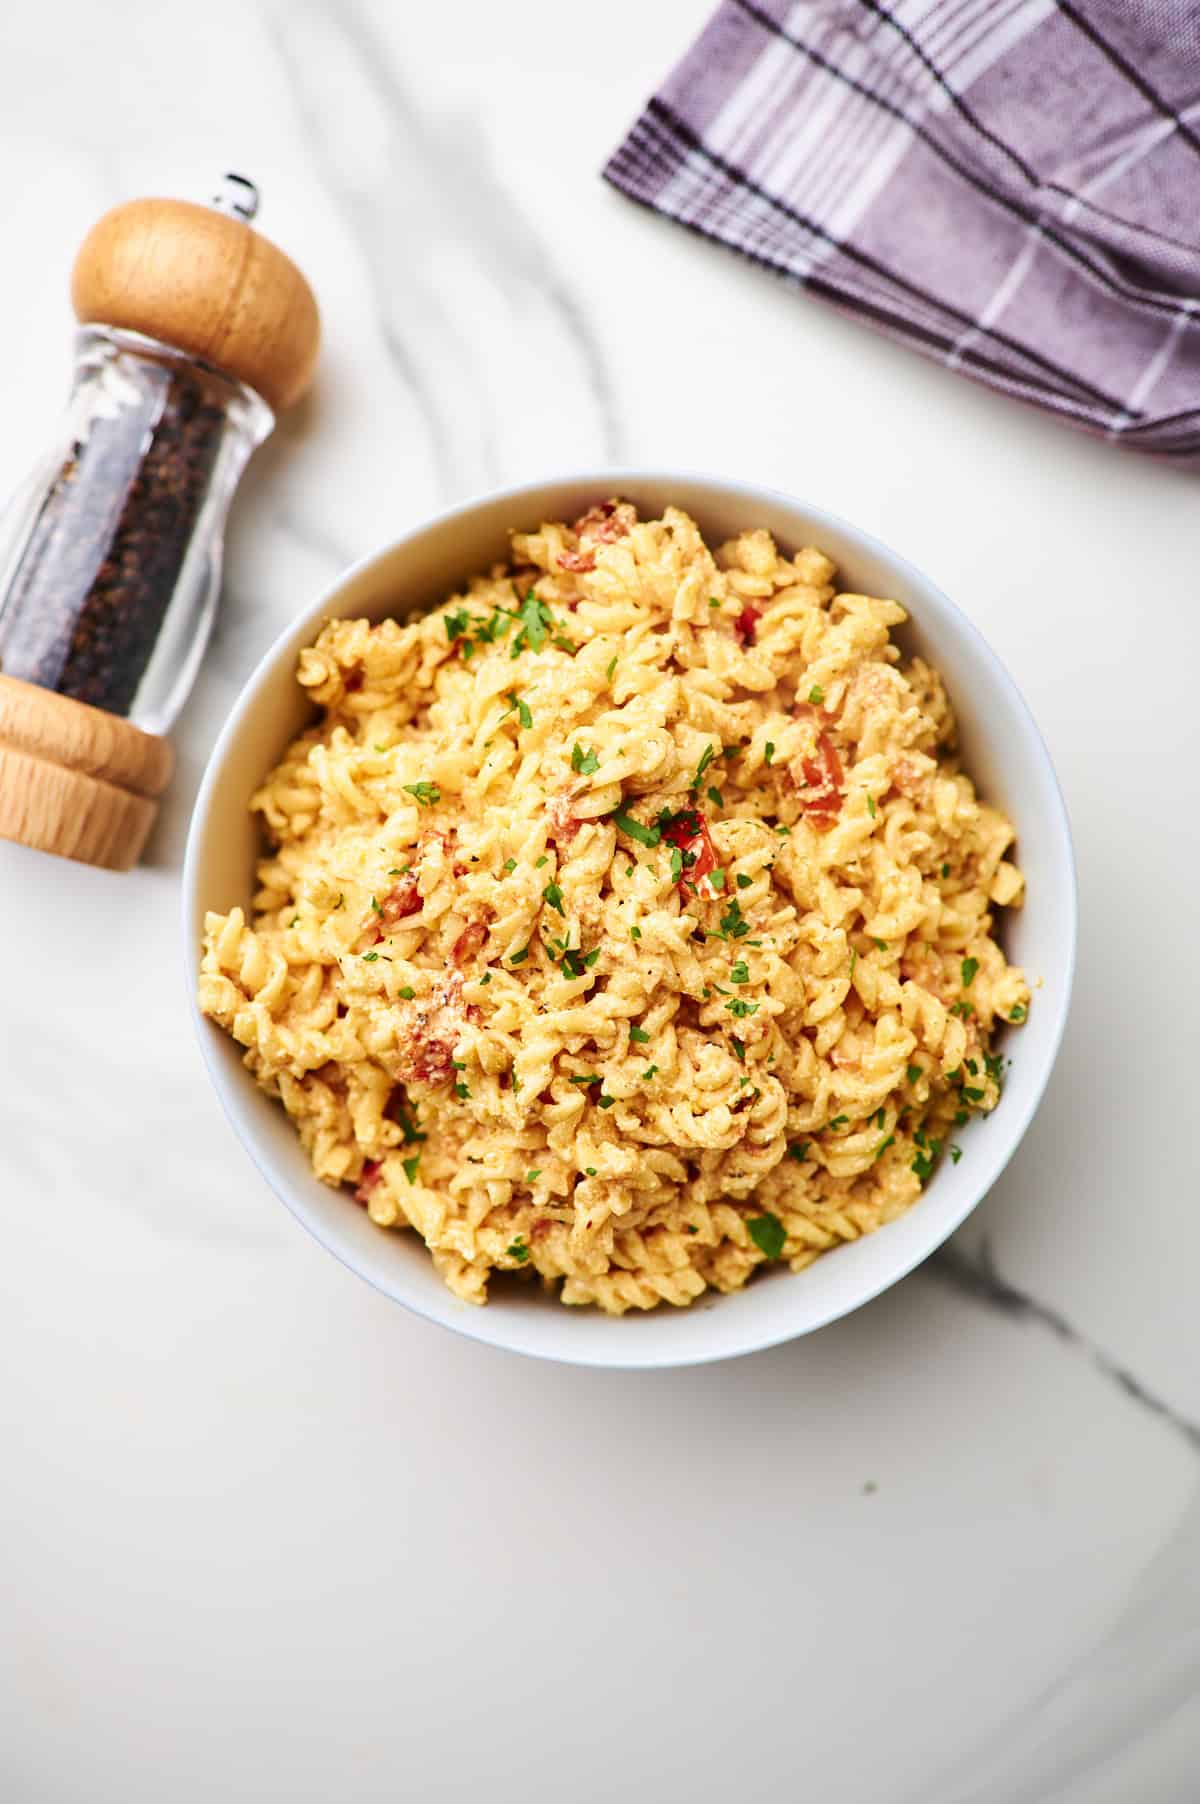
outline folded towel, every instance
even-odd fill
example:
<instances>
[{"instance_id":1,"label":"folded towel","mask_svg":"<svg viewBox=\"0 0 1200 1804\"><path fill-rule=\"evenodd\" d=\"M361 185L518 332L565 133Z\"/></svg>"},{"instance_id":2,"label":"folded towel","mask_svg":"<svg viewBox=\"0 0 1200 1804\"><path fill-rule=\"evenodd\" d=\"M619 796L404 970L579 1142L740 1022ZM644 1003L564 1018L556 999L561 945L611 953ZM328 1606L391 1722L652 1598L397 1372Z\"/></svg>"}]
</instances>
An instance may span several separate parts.
<instances>
[{"instance_id":1,"label":"folded towel","mask_svg":"<svg viewBox=\"0 0 1200 1804\"><path fill-rule=\"evenodd\" d=\"M1181 460L1200 454L1200 19L1187 0L730 0L724 0L699 39L647 107L604 171L623 193L745 254L944 363L1116 441Z\"/></svg>"}]
</instances>

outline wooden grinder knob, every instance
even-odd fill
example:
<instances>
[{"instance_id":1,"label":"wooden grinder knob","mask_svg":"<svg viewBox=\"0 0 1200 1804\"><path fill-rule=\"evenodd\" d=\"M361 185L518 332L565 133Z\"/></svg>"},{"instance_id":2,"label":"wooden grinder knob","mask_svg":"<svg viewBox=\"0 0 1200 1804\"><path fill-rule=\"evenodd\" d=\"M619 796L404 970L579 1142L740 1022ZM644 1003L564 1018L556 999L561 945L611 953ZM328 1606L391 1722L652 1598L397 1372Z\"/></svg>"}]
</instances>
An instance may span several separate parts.
<instances>
[{"instance_id":1,"label":"wooden grinder knob","mask_svg":"<svg viewBox=\"0 0 1200 1804\"><path fill-rule=\"evenodd\" d=\"M295 403L310 385L319 346L320 324L315 298L304 276L286 255L241 218L209 207L178 200L146 198L117 205L94 225L80 247L72 274L71 297L78 320L133 330L176 347L251 386L277 413Z\"/></svg>"},{"instance_id":2,"label":"wooden grinder knob","mask_svg":"<svg viewBox=\"0 0 1200 1804\"><path fill-rule=\"evenodd\" d=\"M158 341L252 388L276 414L298 400L311 383L320 337L319 313L309 284L288 257L247 223L257 204L256 191L242 177L227 177L225 191L212 208L178 200L146 198L116 206L94 225L78 251L71 282L73 308L81 324L119 328ZM141 730L120 712L111 713L69 695L13 675L0 673L0 837L108 868L127 869L138 862L174 760L167 740ZM68 591L54 574L43 588L51 619ZM68 464L56 487L70 489L76 478Z\"/></svg>"}]
</instances>

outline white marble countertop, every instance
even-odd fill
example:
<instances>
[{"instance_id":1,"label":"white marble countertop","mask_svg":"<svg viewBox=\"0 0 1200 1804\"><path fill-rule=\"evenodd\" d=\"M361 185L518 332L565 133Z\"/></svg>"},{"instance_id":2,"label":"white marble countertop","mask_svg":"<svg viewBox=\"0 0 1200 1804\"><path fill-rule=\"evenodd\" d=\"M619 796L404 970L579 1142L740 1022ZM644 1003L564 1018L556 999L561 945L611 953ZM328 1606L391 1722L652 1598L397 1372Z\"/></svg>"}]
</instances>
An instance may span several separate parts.
<instances>
[{"instance_id":1,"label":"white marble countertop","mask_svg":"<svg viewBox=\"0 0 1200 1804\"><path fill-rule=\"evenodd\" d=\"M1197 1358L1196 836L1197 480L1085 441L939 370L623 201L597 179L604 157L706 13L704 0L557 5L167 5L8 8L0 25L4 381L0 489L9 491L48 436L68 373L70 257L96 212L136 192L206 195L220 169L246 169L263 188L262 224L312 276L328 337L318 391L258 457L236 503L219 635L176 736L182 767L145 868L117 878L0 845L4 1224L0 1357L3 1423L0 1794L18 1804L607 1798L818 1799L824 1804L1182 1804L1197 1797L1200 1363ZM330 1260L266 1191L221 1116L200 1064L182 992L177 900L182 842L199 772L230 701L257 654L343 565L443 504L495 483L604 461L706 467L788 488L864 524L924 566L977 620L1025 690L1058 762L1077 836L1084 911L1076 1004L1057 1074L1022 1151L948 1253L863 1311L808 1340L724 1366L639 1377L554 1368L498 1354L408 1317Z\"/></svg>"}]
</instances>

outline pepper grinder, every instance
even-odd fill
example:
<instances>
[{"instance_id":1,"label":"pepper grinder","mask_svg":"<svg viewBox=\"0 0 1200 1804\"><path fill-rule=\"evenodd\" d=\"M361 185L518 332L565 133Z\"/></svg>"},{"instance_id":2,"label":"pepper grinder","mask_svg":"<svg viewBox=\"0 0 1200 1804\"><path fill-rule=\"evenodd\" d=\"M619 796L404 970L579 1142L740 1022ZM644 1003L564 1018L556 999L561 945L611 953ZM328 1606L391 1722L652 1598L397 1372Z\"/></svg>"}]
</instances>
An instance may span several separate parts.
<instances>
[{"instance_id":1,"label":"pepper grinder","mask_svg":"<svg viewBox=\"0 0 1200 1804\"><path fill-rule=\"evenodd\" d=\"M287 256L250 226L259 196L246 177L228 175L211 206L149 197L115 207L95 224L78 251L70 289L79 327L70 401L56 445L12 502L0 527L0 837L106 868L128 870L140 856L174 763L166 733L192 685L215 616L227 509L250 454L310 384L319 342L319 317L311 288Z\"/></svg>"}]
</instances>

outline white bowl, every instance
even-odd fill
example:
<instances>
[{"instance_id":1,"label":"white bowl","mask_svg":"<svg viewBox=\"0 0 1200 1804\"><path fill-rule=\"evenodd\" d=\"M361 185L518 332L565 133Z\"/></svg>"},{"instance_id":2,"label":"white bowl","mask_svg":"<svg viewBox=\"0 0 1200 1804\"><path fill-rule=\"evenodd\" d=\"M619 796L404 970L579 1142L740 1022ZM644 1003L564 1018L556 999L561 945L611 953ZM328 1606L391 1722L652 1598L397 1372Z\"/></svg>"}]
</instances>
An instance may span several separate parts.
<instances>
[{"instance_id":1,"label":"white bowl","mask_svg":"<svg viewBox=\"0 0 1200 1804\"><path fill-rule=\"evenodd\" d=\"M1024 1133L1045 1088L1065 1024L1075 959L1076 885L1068 820L1051 761L1030 712L1008 674L969 620L922 574L868 535L819 509L771 491L694 475L611 471L522 486L456 508L356 566L275 642L243 689L210 759L194 810L184 870L184 925L189 987L194 1000L204 911L250 905L257 843L248 798L310 713L294 678L297 655L328 616L384 616L444 599L462 579L505 556L507 530L575 516L595 499L619 492L650 516L672 503L692 514L711 543L749 527L766 526L787 550L812 542L836 559L844 587L900 599L913 616L899 639L939 667L957 712L965 763L982 793L1014 818L1028 902L1005 923L1006 950L1037 986L1027 1025L1004 1036L1011 1065L1002 1101L989 1121L974 1120L961 1132L962 1160L941 1165L918 1203L904 1217L856 1243L841 1246L798 1275L772 1271L730 1296L707 1295L693 1306L609 1319L592 1310L567 1309L532 1287L501 1287L485 1309L462 1303L444 1288L416 1235L379 1229L345 1195L318 1182L281 1107L262 1094L241 1062L241 1049L193 1008L204 1058L226 1113L261 1172L298 1219L350 1268L413 1311L493 1346L591 1366L653 1368L702 1362L758 1350L816 1329L864 1303L914 1268L955 1230L996 1180Z\"/></svg>"}]
</instances>

